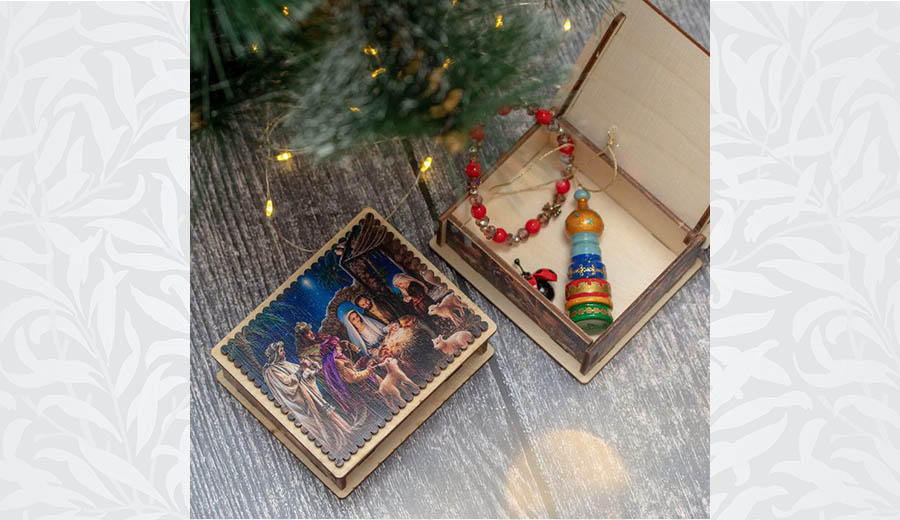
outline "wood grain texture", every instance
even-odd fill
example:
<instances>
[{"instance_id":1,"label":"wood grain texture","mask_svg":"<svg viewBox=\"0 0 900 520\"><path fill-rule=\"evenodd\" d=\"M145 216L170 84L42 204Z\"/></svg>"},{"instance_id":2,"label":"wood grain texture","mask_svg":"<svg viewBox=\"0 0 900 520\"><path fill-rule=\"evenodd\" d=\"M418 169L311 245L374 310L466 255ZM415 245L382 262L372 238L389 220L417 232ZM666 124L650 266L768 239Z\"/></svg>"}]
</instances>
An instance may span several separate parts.
<instances>
[{"instance_id":1,"label":"wood grain texture","mask_svg":"<svg viewBox=\"0 0 900 520\"><path fill-rule=\"evenodd\" d=\"M367 204L386 215L398 203L416 174L416 159L431 154L436 165L389 221L499 325L492 339L497 354L429 419L346 500L338 500L214 380L216 368L208 350L310 257L279 240L264 219L265 184L256 141L244 132L216 136L204 133L192 136L191 287L191 513L193 517L396 517L707 517L709 508L708 333L709 271L705 266L588 386L578 383L427 247L438 215L456 199L462 188L462 158L454 158L429 141L390 142L319 165L301 156L274 171L271 179L278 229L287 237L315 250ZM570 16L576 25L560 53L569 63L575 59L598 16L594 3L565 2L546 12L560 21ZM705 1L655 1L658 7L707 48L709 6ZM531 125L524 117L495 118L488 123L484 162L491 163ZM265 113L234 123L249 128L258 127Z\"/></svg>"}]
</instances>

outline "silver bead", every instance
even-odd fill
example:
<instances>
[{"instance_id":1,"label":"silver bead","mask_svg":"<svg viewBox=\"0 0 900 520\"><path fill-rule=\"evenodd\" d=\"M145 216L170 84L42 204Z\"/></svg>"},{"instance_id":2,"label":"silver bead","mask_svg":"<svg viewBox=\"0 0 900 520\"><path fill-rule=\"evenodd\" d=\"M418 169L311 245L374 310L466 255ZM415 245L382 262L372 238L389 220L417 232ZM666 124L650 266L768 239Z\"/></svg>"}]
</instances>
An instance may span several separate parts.
<instances>
[{"instance_id":1,"label":"silver bead","mask_svg":"<svg viewBox=\"0 0 900 520\"><path fill-rule=\"evenodd\" d=\"M521 238L517 235L511 235L513 244L517 244L521 242Z\"/></svg>"},{"instance_id":2,"label":"silver bead","mask_svg":"<svg viewBox=\"0 0 900 520\"><path fill-rule=\"evenodd\" d=\"M565 172L568 174L572 172L574 165L570 163L565 165Z\"/></svg>"},{"instance_id":3,"label":"silver bead","mask_svg":"<svg viewBox=\"0 0 900 520\"><path fill-rule=\"evenodd\" d=\"M469 195L472 196L478 195L478 190L475 186L471 187L468 190Z\"/></svg>"},{"instance_id":4,"label":"silver bead","mask_svg":"<svg viewBox=\"0 0 900 520\"><path fill-rule=\"evenodd\" d=\"M573 160L573 156L570 154L568 155L560 153L560 159L562 163L567 165L571 164Z\"/></svg>"},{"instance_id":5,"label":"silver bead","mask_svg":"<svg viewBox=\"0 0 900 520\"><path fill-rule=\"evenodd\" d=\"M486 216L481 219L477 221L477 225L481 228L482 228L486 227L489 223L490 221L489 217Z\"/></svg>"},{"instance_id":6,"label":"silver bead","mask_svg":"<svg viewBox=\"0 0 900 520\"><path fill-rule=\"evenodd\" d=\"M479 195L476 190L476 194L470 196L470 202L473 206L482 204L483 200L483 197Z\"/></svg>"},{"instance_id":7,"label":"silver bead","mask_svg":"<svg viewBox=\"0 0 900 520\"><path fill-rule=\"evenodd\" d=\"M554 118L548 126L549 131L553 132L557 132L560 128L558 123L555 117Z\"/></svg>"},{"instance_id":8,"label":"silver bead","mask_svg":"<svg viewBox=\"0 0 900 520\"><path fill-rule=\"evenodd\" d=\"M520 240L524 240L528 238L529 234L527 230L523 228L521 228L517 231L516 235Z\"/></svg>"},{"instance_id":9,"label":"silver bead","mask_svg":"<svg viewBox=\"0 0 900 520\"><path fill-rule=\"evenodd\" d=\"M569 138L568 134L562 132L558 134L557 139L558 144L561 145L569 142Z\"/></svg>"},{"instance_id":10,"label":"silver bead","mask_svg":"<svg viewBox=\"0 0 900 520\"><path fill-rule=\"evenodd\" d=\"M496 231L496 227L492 225L488 225L487 227L483 228L484 234L487 239L492 239Z\"/></svg>"},{"instance_id":11,"label":"silver bead","mask_svg":"<svg viewBox=\"0 0 900 520\"><path fill-rule=\"evenodd\" d=\"M541 213L538 217L538 219L543 227L545 227L549 222L549 218L548 214L544 213Z\"/></svg>"},{"instance_id":12,"label":"silver bead","mask_svg":"<svg viewBox=\"0 0 900 520\"><path fill-rule=\"evenodd\" d=\"M554 197L554 203L558 205L565 201L565 195L563 194L557 193Z\"/></svg>"},{"instance_id":13,"label":"silver bead","mask_svg":"<svg viewBox=\"0 0 900 520\"><path fill-rule=\"evenodd\" d=\"M477 154L478 150L478 148L476 144L472 144L468 149L468 152L471 154Z\"/></svg>"},{"instance_id":14,"label":"silver bead","mask_svg":"<svg viewBox=\"0 0 900 520\"><path fill-rule=\"evenodd\" d=\"M510 245L516 241L516 235L511 234L507 234L506 240L505 241L507 245Z\"/></svg>"},{"instance_id":15,"label":"silver bead","mask_svg":"<svg viewBox=\"0 0 900 520\"><path fill-rule=\"evenodd\" d=\"M536 106L532 104L528 104L526 107L526 113L531 116L535 115L535 114L537 110Z\"/></svg>"}]
</instances>

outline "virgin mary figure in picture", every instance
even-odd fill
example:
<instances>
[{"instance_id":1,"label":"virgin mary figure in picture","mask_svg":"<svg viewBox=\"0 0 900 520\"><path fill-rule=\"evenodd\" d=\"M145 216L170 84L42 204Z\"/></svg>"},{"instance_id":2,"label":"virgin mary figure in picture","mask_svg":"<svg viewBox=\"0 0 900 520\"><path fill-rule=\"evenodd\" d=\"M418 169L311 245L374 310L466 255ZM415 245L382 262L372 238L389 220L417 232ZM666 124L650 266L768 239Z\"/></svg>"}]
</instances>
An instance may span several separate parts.
<instances>
[{"instance_id":1,"label":"virgin mary figure in picture","mask_svg":"<svg viewBox=\"0 0 900 520\"><path fill-rule=\"evenodd\" d=\"M265 349L266 363L263 369L263 376L266 384L278 402L288 408L313 435L318 440L330 450L337 450L346 443L351 427L341 415L322 396L315 383L315 375L319 369L318 363L306 361L303 366L286 361L283 342L279 341L271 344Z\"/></svg>"},{"instance_id":2,"label":"virgin mary figure in picture","mask_svg":"<svg viewBox=\"0 0 900 520\"><path fill-rule=\"evenodd\" d=\"M337 309L337 315L339 319L345 327L350 343L354 344L362 349L364 355L368 356L370 351L379 347L386 333L384 324L366 315L365 311L354 303L348 301L340 304Z\"/></svg>"}]
</instances>

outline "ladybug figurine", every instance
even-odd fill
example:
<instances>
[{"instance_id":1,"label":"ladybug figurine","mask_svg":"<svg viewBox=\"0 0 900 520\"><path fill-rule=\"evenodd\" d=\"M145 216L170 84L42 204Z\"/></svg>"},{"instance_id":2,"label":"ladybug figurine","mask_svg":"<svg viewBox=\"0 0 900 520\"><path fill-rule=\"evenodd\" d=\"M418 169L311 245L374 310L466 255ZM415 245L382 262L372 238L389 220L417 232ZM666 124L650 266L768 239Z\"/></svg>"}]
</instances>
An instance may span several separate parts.
<instances>
[{"instance_id":1,"label":"ladybug figurine","mask_svg":"<svg viewBox=\"0 0 900 520\"><path fill-rule=\"evenodd\" d=\"M541 268L533 274L524 270L521 265L520 261L517 257L514 262L520 270L523 277L543 295L549 300L553 300L555 293L553 288L550 282L555 282L557 279L555 272L547 268Z\"/></svg>"}]
</instances>

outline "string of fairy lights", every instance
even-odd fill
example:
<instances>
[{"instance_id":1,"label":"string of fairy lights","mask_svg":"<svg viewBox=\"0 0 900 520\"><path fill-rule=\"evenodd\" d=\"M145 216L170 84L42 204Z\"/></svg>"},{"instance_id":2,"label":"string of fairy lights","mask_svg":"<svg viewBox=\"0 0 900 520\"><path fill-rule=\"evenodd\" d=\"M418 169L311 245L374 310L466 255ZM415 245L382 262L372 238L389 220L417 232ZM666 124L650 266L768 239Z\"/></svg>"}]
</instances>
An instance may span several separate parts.
<instances>
[{"instance_id":1,"label":"string of fairy lights","mask_svg":"<svg viewBox=\"0 0 900 520\"><path fill-rule=\"evenodd\" d=\"M435 159L429 154L420 161L418 174L407 191L385 218L389 219L403 204L424 176L432 167ZM270 167L264 168L266 196L265 209L265 214L268 224L272 224L271 220L275 211L274 202L271 194L269 178ZM381 66L381 62L378 49L367 43L363 48L363 53L373 58L378 66L371 71L370 77L375 78L388 71L385 67ZM290 149L283 149L273 157L276 163L285 163L291 160L294 156ZM315 252L315 250L306 249L296 244L282 235L274 225L272 225L275 232L280 238L293 247L304 252ZM501 30L505 24L502 13L496 13L494 20L494 29ZM569 33L573 27L571 19L566 17L562 25L563 33ZM452 57L447 57L442 64L443 69L448 69L453 63ZM290 8L283 4L281 12L285 17L290 17ZM257 53L259 49L259 43L251 43L251 52ZM354 106L348 106L348 110L356 113L361 112L361 108ZM269 134L271 125L267 125L264 137L268 143ZM453 5L457 4L459 0L452 0Z\"/></svg>"}]
</instances>

